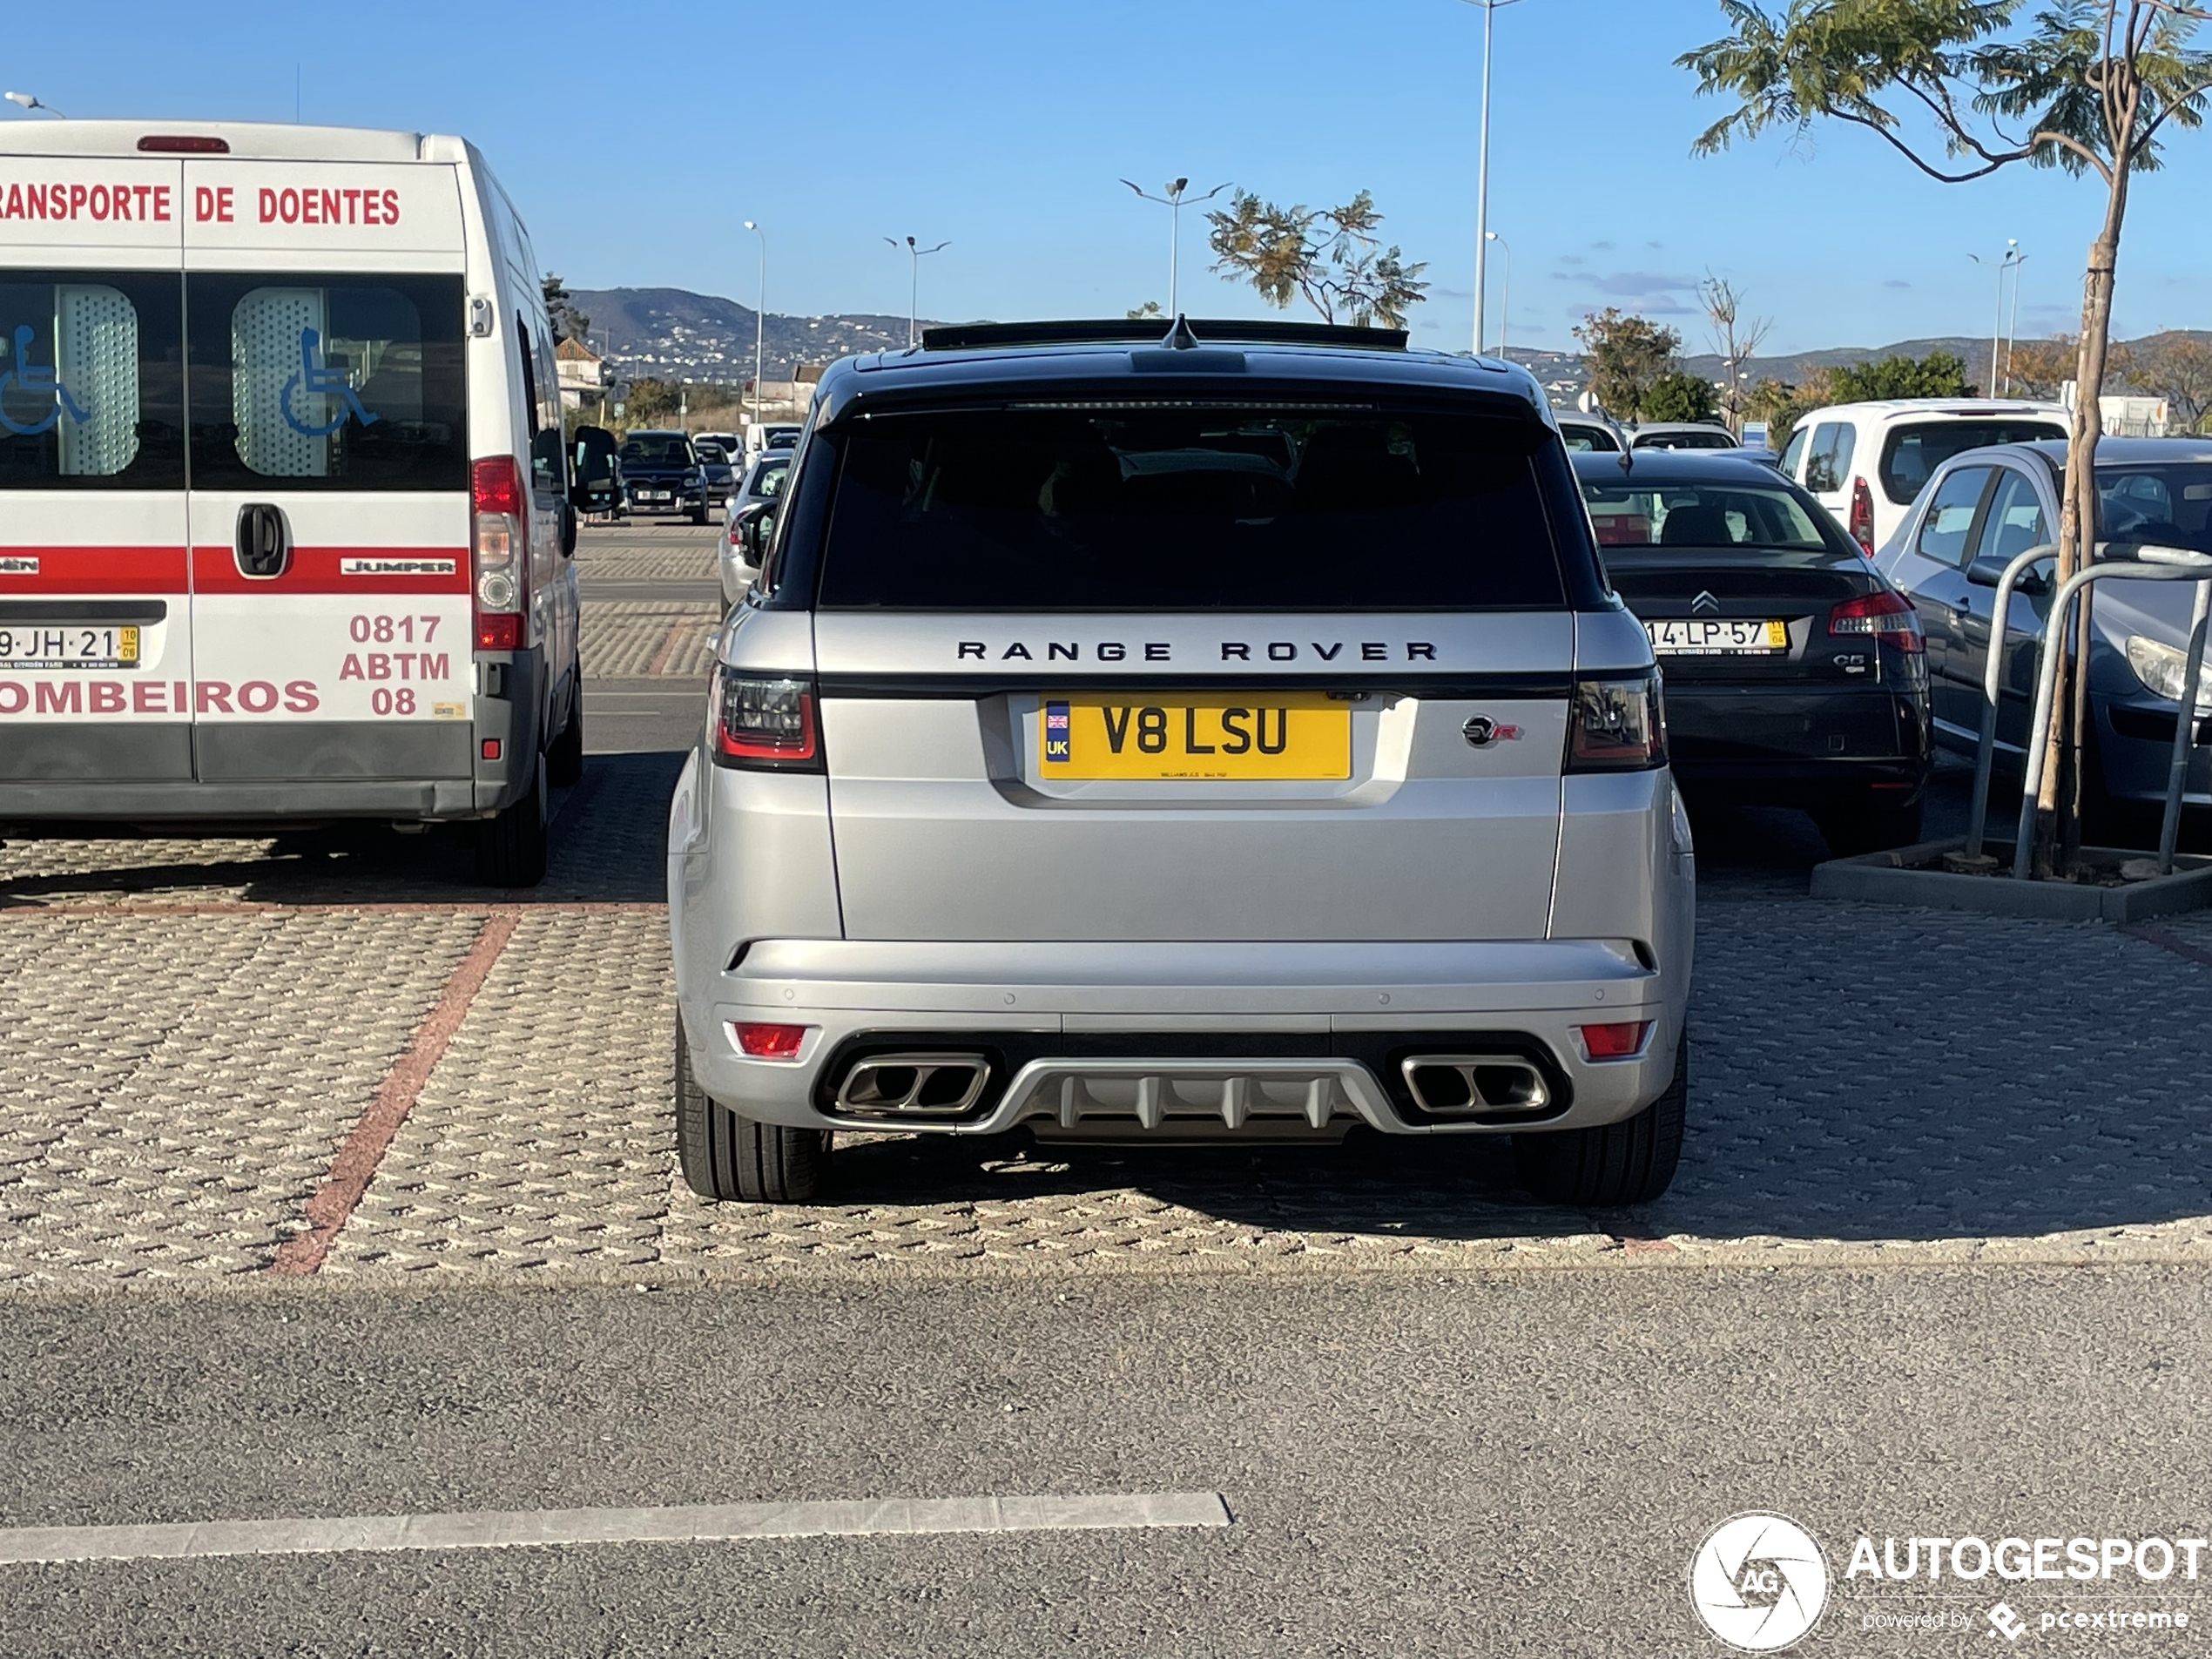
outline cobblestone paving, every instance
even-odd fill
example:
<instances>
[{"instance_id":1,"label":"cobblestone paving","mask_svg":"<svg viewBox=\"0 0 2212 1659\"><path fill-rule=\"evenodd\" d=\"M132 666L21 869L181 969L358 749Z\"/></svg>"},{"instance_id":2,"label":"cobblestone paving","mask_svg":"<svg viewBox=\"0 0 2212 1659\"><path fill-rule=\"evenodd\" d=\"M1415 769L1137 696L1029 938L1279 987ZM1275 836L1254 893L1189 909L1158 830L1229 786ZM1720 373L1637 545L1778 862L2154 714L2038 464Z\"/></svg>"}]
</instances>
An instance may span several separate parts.
<instances>
[{"instance_id":1,"label":"cobblestone paving","mask_svg":"<svg viewBox=\"0 0 2212 1659\"><path fill-rule=\"evenodd\" d=\"M712 659L707 643L720 616L719 607L711 604L626 600L595 603L585 610L580 646L584 671L589 679L661 678L698 679L705 674Z\"/></svg>"},{"instance_id":2,"label":"cobblestone paving","mask_svg":"<svg viewBox=\"0 0 2212 1659\"><path fill-rule=\"evenodd\" d=\"M685 546L641 545L616 539L609 532L588 530L578 550L577 566L584 579L676 581L680 580L714 580L717 576L712 540L696 540ZM712 534L691 530L694 538Z\"/></svg>"}]
</instances>

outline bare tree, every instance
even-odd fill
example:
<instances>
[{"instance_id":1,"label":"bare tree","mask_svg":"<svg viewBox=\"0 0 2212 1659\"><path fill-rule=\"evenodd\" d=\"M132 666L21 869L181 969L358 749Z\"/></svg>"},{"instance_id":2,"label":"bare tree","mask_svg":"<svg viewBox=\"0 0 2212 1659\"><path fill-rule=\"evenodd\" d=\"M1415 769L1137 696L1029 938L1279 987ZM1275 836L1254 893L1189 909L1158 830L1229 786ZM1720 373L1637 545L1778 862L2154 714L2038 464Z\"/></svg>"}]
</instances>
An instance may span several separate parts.
<instances>
[{"instance_id":1,"label":"bare tree","mask_svg":"<svg viewBox=\"0 0 2212 1659\"><path fill-rule=\"evenodd\" d=\"M1754 356L1773 327L1772 319L1741 317L1742 295L1727 281L1709 273L1697 289L1707 317L1710 341L1723 363L1726 379L1720 400L1721 410L1732 434L1741 439L1745 390L1743 382L1743 365Z\"/></svg>"}]
</instances>

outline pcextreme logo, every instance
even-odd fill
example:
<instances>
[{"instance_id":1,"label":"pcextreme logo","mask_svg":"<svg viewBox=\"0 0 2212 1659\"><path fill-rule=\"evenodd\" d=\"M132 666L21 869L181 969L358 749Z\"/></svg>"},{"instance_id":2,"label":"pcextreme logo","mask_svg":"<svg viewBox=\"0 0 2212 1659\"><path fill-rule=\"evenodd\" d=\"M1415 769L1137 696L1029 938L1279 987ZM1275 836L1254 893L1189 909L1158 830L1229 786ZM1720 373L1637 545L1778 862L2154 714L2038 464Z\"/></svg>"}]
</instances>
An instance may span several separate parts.
<instances>
[{"instance_id":1,"label":"pcextreme logo","mask_svg":"<svg viewBox=\"0 0 2212 1659\"><path fill-rule=\"evenodd\" d=\"M1709 1533L1692 1557L1689 1584L1691 1604L1708 1629L1723 1642L1746 1652L1770 1652L1790 1647L1815 1627L1827 1602L1830 1572L1818 1544L1805 1529L1787 1517L1760 1511L1729 1517Z\"/></svg>"}]
</instances>

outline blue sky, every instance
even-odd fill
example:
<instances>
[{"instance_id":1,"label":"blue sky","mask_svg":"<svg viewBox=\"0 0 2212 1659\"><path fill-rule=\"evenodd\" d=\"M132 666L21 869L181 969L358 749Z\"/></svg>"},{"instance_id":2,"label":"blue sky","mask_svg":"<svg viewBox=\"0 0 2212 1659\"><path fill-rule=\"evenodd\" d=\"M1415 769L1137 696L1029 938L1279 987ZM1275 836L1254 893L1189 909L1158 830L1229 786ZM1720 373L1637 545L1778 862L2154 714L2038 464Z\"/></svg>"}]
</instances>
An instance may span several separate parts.
<instances>
[{"instance_id":1,"label":"blue sky","mask_svg":"<svg viewBox=\"0 0 2212 1659\"><path fill-rule=\"evenodd\" d=\"M953 244L923 266L922 312L940 317L1109 314L1166 293L1166 211L1137 201L1116 180L1226 182L1318 206L1370 188L1407 257L1428 261L1433 293L1413 314L1418 343L1464 347L1471 305L1480 11L1460 0L739 0L656 9L401 0L352 7L106 0L97 5L11 8L0 78L72 114L291 119L296 67L305 119L464 132L482 145L524 212L543 258L578 287L668 284L753 300L755 246L739 222L757 218L769 233L772 310L904 312L907 266L885 234ZM1508 320L1514 343L1570 347L1573 321L1607 302L1662 318L1704 346L1691 284L1709 270L1734 280L1782 351L1987 329L1993 280L1966 257L2022 243L2021 334L2072 327L2101 186L2042 171L1952 187L1925 181L1873 137L1835 127L1696 160L1689 144L1715 111L1671 59L1722 31L1714 0L1523 0L1498 12L1490 222L1512 245ZM2138 185L2124 244L2116 318L2122 334L2212 324L2211 132L2181 136L2165 172ZM1184 215L1184 309L1258 315L1258 298L1207 273L1201 219ZM1494 334L1505 260L1492 260Z\"/></svg>"}]
</instances>

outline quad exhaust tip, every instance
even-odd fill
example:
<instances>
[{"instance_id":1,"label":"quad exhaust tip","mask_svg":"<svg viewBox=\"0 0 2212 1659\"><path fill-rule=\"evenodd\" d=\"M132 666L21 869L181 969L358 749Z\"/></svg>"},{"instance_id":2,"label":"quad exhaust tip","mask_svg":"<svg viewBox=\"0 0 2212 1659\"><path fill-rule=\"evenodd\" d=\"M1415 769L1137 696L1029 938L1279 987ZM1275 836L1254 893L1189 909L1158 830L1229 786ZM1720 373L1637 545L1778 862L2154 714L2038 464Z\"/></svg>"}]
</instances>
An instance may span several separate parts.
<instances>
[{"instance_id":1,"label":"quad exhaust tip","mask_svg":"<svg viewBox=\"0 0 2212 1659\"><path fill-rule=\"evenodd\" d=\"M1524 1057L1508 1055L1426 1055L1407 1057L1401 1063L1402 1075L1415 1103L1423 1111L1437 1115L1537 1114L1550 1108L1552 1096L1540 1069Z\"/></svg>"},{"instance_id":2,"label":"quad exhaust tip","mask_svg":"<svg viewBox=\"0 0 2212 1659\"><path fill-rule=\"evenodd\" d=\"M853 1062L839 1086L834 1103L840 1111L866 1116L899 1115L956 1116L971 1110L980 1100L990 1077L987 1057L974 1054L914 1053L873 1055Z\"/></svg>"}]
</instances>

